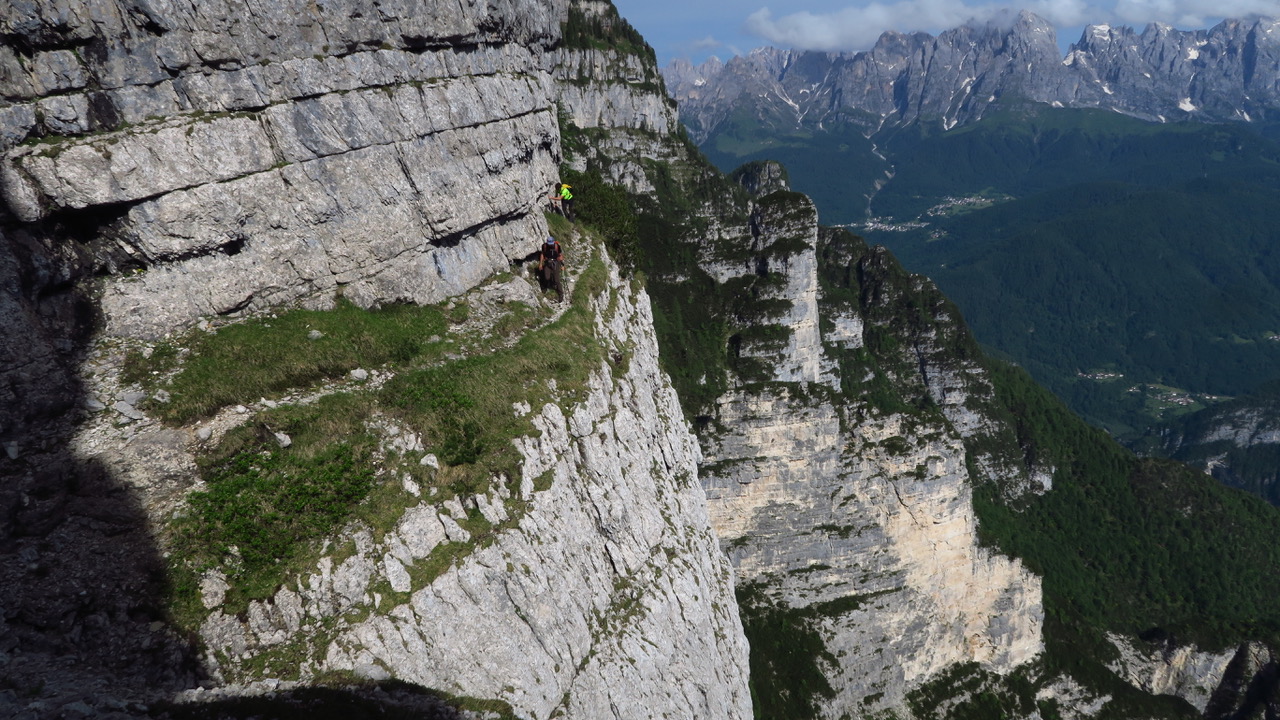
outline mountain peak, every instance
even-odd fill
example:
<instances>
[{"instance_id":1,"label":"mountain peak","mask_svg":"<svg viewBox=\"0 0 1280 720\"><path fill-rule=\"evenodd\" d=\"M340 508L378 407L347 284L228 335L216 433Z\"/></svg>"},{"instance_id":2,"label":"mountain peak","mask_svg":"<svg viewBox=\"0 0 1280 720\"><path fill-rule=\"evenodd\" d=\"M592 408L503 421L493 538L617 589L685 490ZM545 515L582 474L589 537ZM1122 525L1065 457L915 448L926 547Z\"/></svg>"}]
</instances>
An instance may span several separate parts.
<instances>
[{"instance_id":1,"label":"mountain peak","mask_svg":"<svg viewBox=\"0 0 1280 720\"><path fill-rule=\"evenodd\" d=\"M817 126L833 114L861 116L871 132L884 125L924 120L940 121L946 129L981 118L989 105L1005 101L1046 103L1061 107L1102 108L1157 122L1186 117L1192 111L1200 121L1258 121L1280 116L1280 23L1270 18L1228 19L1207 30L1179 30L1167 24L1151 23L1140 34L1131 27L1099 23L1087 26L1064 58L1058 48L1054 26L1032 11L1009 12L938 34L884 32L869 51L853 53L790 52L775 50L776 55L751 54L772 61L755 69L739 65L732 75L735 88L762 88L765 75L772 92L750 94L751 111L762 118L790 118ZM682 95L673 87L681 112L696 137L729 116L738 91L717 93L713 105ZM713 75L704 73L708 83L714 84Z\"/></svg>"}]
</instances>

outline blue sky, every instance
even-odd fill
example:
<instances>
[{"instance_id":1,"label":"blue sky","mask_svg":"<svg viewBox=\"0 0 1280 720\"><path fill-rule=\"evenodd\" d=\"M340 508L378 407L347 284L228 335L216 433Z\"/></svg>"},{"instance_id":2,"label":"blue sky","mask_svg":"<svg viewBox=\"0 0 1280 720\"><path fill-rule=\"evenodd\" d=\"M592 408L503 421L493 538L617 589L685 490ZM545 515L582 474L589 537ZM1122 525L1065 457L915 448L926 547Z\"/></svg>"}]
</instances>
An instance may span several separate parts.
<instances>
[{"instance_id":1,"label":"blue sky","mask_svg":"<svg viewBox=\"0 0 1280 720\"><path fill-rule=\"evenodd\" d=\"M1280 0L1030 0L1014 5L977 0L791 0L785 4L768 4L767 0L612 0L624 17L636 27L656 50L661 66L680 56L699 62L714 54L723 59L763 46L824 50L866 50L884 30L938 32L964 23L968 18L986 19L1007 8L1031 10L1057 25L1059 43L1063 48L1078 39L1085 24L1129 25L1139 29L1156 20L1183 29L1206 28L1226 17L1243 17L1260 14L1280 17Z\"/></svg>"}]
</instances>

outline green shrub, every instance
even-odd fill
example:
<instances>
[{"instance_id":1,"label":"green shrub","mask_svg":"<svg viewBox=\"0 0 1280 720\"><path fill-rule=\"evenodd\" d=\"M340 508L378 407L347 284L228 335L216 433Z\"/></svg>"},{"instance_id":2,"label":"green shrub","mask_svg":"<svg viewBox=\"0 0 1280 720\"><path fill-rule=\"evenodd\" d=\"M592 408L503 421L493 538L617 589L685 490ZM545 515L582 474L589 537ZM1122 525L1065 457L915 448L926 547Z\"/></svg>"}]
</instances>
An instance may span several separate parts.
<instances>
[{"instance_id":1,"label":"green shrub","mask_svg":"<svg viewBox=\"0 0 1280 720\"><path fill-rule=\"evenodd\" d=\"M570 185L574 197L576 221L591 227L604 238L611 257L627 274L639 266L641 253L637 232L636 217L628 195L620 187L605 182L599 173L594 171L578 172L564 165L561 169L561 181Z\"/></svg>"},{"instance_id":2,"label":"green shrub","mask_svg":"<svg viewBox=\"0 0 1280 720\"><path fill-rule=\"evenodd\" d=\"M762 720L802 720L820 717L820 698L831 699L836 694L825 674L824 667L836 665L836 658L827 650L822 635L816 626L817 614L809 609L789 607L768 597L760 585L748 583L740 586L736 591L745 634L749 642L750 683L755 717Z\"/></svg>"},{"instance_id":3,"label":"green shrub","mask_svg":"<svg viewBox=\"0 0 1280 720\"><path fill-rule=\"evenodd\" d=\"M177 578L176 585L179 615L190 621L198 611L198 578L207 568L222 567L234 589L228 598L231 611L244 610L249 600L273 595L286 568L295 568L307 545L338 528L373 489L375 440L363 425L371 410L364 399L347 393L328 396L312 405L283 407L260 414L253 423L232 429L214 451L199 462L205 488L190 494L188 512L171 526ZM280 447L276 432L291 436L290 447Z\"/></svg>"}]
</instances>

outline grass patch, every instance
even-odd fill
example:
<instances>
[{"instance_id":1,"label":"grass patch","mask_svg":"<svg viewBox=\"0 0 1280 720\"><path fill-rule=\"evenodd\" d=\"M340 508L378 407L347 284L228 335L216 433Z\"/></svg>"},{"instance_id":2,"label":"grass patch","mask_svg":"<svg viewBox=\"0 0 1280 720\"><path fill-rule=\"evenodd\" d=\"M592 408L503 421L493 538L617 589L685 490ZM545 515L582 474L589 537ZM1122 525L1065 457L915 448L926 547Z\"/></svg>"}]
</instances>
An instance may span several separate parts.
<instances>
[{"instance_id":1,"label":"grass patch","mask_svg":"<svg viewBox=\"0 0 1280 720\"><path fill-rule=\"evenodd\" d=\"M304 549L340 526L375 485L375 438L362 423L371 411L367 397L337 393L308 406L280 408L260 414L254 422L231 430L214 452L200 460L200 471L207 488L193 493L188 497L188 513L172 525L173 555L181 559L174 572L175 608L180 619L190 621L203 615L198 586L200 576L209 569L221 568L232 588L227 597L227 611L243 611L251 600L273 596L286 572L297 571L313 560ZM290 435L293 444L283 449L275 438L278 431Z\"/></svg>"},{"instance_id":2,"label":"grass patch","mask_svg":"<svg viewBox=\"0 0 1280 720\"><path fill-rule=\"evenodd\" d=\"M342 299L332 311L293 310L274 317L259 317L219 329L215 334L193 331L180 343L191 351L167 387L172 400L152 410L168 423L184 423L230 405L250 402L329 378L339 377L356 368L420 360L445 343L427 341L444 333L446 320L438 308L400 305L365 311ZM146 358L132 352L126 360L126 380L142 381L175 366L176 352L161 344Z\"/></svg>"},{"instance_id":3,"label":"grass patch","mask_svg":"<svg viewBox=\"0 0 1280 720\"><path fill-rule=\"evenodd\" d=\"M388 382L379 394L379 403L420 433L442 462L458 469L451 486L456 493L475 492L494 475L518 476L520 456L509 440L534 432L530 419L516 416L511 406L522 401L535 408L556 400L566 405L582 398L588 374L606 355L594 335L589 297L604 290L606 270L600 258L593 258L581 276L569 309L558 321L523 337L512 347L489 355L473 356L444 365L405 372Z\"/></svg>"},{"instance_id":4,"label":"grass patch","mask_svg":"<svg viewBox=\"0 0 1280 720\"><path fill-rule=\"evenodd\" d=\"M178 367L182 354L177 345L169 342L161 342L149 348L133 351L127 354L122 365L121 378L124 383L131 384L148 383L154 376L170 373Z\"/></svg>"},{"instance_id":5,"label":"grass patch","mask_svg":"<svg viewBox=\"0 0 1280 720\"><path fill-rule=\"evenodd\" d=\"M407 506L416 502L397 480L407 474L423 487L443 490L438 499L489 492L490 480L499 474L519 478L522 459L511 440L538 433L529 418L516 416L512 404L523 401L536 409L552 401L566 408L585 398L587 375L607 359L605 349L595 337L591 297L606 291L607 269L597 254L584 269L568 308L558 321L521 337L511 348L402 372L380 389L335 393L307 405L285 405L256 414L250 423L231 430L199 464L205 489L190 494L187 513L169 526L172 552L171 601L176 621L183 627L196 628L207 613L201 602L199 583L204 572L215 568L225 574L231 587L221 609L233 614L245 611L250 601L271 597L286 579L303 573L320 558L319 540L332 537L353 518L367 523L377 536L393 528ZM469 543L443 543L432 555L408 568L418 588L492 537L496 530L477 513L459 523L473 535ZM381 449L378 427L390 424L417 433L442 464L437 471L421 465L418 451L403 454ZM443 315L427 307L429 321L397 325L406 340L444 325ZM419 346L418 356L405 347L396 359L416 364L436 360L436 348ZM211 353L194 353L182 372ZM532 320L517 312L516 326L524 329ZM276 433L288 434L292 443L281 448ZM518 516L521 502L507 502L508 512ZM549 472L534 485L541 490L550 484ZM279 330L279 318L262 323L269 330ZM222 375L234 375L239 367L223 365ZM334 311L339 318L355 310L349 307ZM321 318L324 327L333 327L333 318ZM306 313L314 327L320 314ZM210 384L223 386L225 377Z\"/></svg>"}]
</instances>

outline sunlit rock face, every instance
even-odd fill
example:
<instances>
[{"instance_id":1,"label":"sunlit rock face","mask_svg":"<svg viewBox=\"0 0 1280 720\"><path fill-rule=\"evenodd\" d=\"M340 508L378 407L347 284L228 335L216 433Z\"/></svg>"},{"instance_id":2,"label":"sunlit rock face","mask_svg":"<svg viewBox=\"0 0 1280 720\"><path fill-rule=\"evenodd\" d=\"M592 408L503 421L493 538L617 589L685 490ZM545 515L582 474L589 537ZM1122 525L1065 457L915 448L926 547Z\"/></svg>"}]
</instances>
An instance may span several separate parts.
<instances>
[{"instance_id":1,"label":"sunlit rock face","mask_svg":"<svg viewBox=\"0 0 1280 720\"><path fill-rule=\"evenodd\" d=\"M253 602L243 618L223 613L217 580L206 594L211 611L201 631L210 659L227 678L253 677L250 669L284 648L311 659L302 667L305 674L339 671L396 678L467 696L502 699L527 717L597 718L601 707L628 707L625 717L686 717L740 719L751 717L746 648L733 593L734 575L709 526L704 492L696 480L700 449L685 425L674 391L660 369L647 295L631 291L614 270L606 293L597 300L597 339L613 352L630 354L623 372L605 363L592 372L586 399L566 410L554 404L512 409L530 416L540 435L516 441L524 460L519 478L500 479L488 494L441 503L428 499L406 510L395 530L380 537L355 524L333 546L354 546L354 554L323 556L312 572L289 583L270 600ZM408 570L422 565L441 544L477 542L453 519L472 507L501 528L464 559L426 583Z\"/></svg>"},{"instance_id":2,"label":"sunlit rock face","mask_svg":"<svg viewBox=\"0 0 1280 720\"><path fill-rule=\"evenodd\" d=\"M1007 673L1042 652L1041 580L1018 562L979 546L964 437L994 431L969 398L991 393L976 366L950 355L936 333L900 338L910 375L897 380L921 386L940 410L932 416L865 413L861 398L844 396L829 348L860 349L871 326L859 308L822 303L818 277L818 248L825 240L809 200L784 191L756 199L749 233L708 243L709 271L722 283L772 271L764 296L777 311L760 321L788 329L784 339L758 349L743 345L741 355L764 360L759 377L719 398L712 427L703 433L702 477L714 526L735 566L740 586L757 586L788 607L813 609L833 663L826 673L836 694L824 704L831 715L903 706L908 691L952 664L975 662L996 673ZM863 291L890 305L901 290L889 283L870 290ZM873 250L859 262L873 266L882 261Z\"/></svg>"},{"instance_id":3,"label":"sunlit rock face","mask_svg":"<svg viewBox=\"0 0 1280 720\"><path fill-rule=\"evenodd\" d=\"M555 180L559 143L550 77L541 67L543 50L555 44L564 10L558 3L521 1L466 7L433 3L370 6L354 1L319 7L303 2L272 2L263 15L229 3L171 3L138 9L127 3L18 4L0 11L0 24L18 38L0 49L4 95L17 101L4 108L3 199L11 216L37 230L73 227L89 241L89 272L103 274L101 307L109 334L156 338L206 315L236 313L297 302L325 308L338 293L364 306L400 301L431 302L459 293L528 251L529 238L541 236L540 195Z\"/></svg>"}]
</instances>

